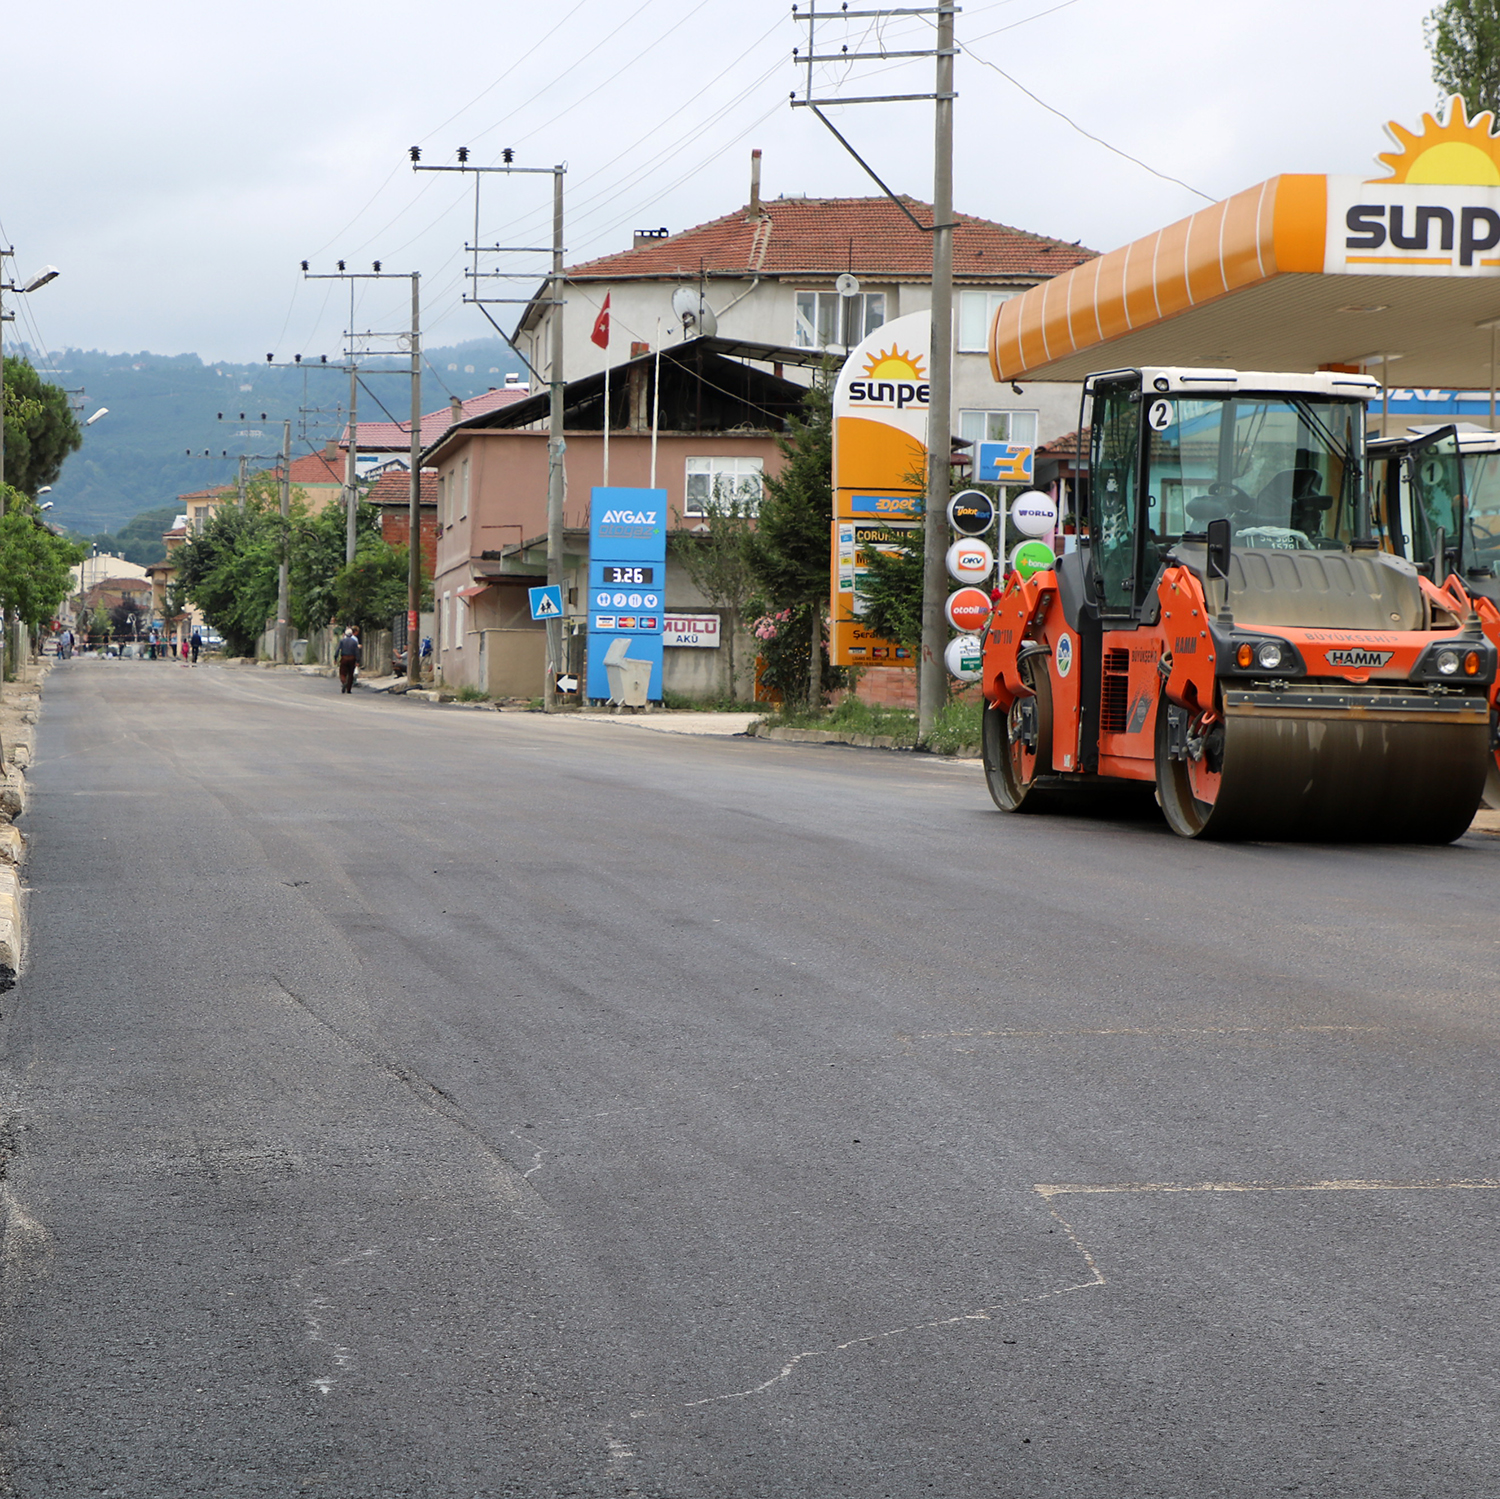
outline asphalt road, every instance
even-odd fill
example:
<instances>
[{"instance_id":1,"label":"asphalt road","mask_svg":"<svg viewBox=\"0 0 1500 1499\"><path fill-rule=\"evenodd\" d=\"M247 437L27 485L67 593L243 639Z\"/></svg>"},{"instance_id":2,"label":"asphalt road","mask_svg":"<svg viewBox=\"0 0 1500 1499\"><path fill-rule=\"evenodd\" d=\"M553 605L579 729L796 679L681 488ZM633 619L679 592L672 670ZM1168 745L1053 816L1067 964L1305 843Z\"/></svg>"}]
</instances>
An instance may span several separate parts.
<instances>
[{"instance_id":1,"label":"asphalt road","mask_svg":"<svg viewBox=\"0 0 1500 1499\"><path fill-rule=\"evenodd\" d=\"M80 660L49 677L31 788L31 967L0 1007L5 1150L0 1461L6 1494L41 1496L714 1496L1424 1496L1500 1495L1494 1248L1500 1216L1496 1048L1500 841L1473 834L1452 848L1197 847L1153 821L1001 816L972 765L875 752L666 736L628 728L403 704L284 674Z\"/></svg>"}]
</instances>

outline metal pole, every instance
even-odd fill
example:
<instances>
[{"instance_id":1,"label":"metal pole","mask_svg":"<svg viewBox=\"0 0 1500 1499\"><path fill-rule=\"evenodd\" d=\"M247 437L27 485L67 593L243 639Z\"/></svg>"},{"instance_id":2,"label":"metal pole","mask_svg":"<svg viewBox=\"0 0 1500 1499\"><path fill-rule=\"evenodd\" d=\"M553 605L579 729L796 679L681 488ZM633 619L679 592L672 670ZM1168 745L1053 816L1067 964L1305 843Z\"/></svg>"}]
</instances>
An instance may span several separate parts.
<instances>
[{"instance_id":1,"label":"metal pole","mask_svg":"<svg viewBox=\"0 0 1500 1499\"><path fill-rule=\"evenodd\" d=\"M924 525L922 632L918 690L919 737L930 735L948 694L944 674L946 580L945 563L951 455L953 92L955 0L940 0L938 13L934 155L934 213L927 477Z\"/></svg>"},{"instance_id":2,"label":"metal pole","mask_svg":"<svg viewBox=\"0 0 1500 1499\"><path fill-rule=\"evenodd\" d=\"M657 318L653 380L653 403L650 456L650 474L649 487L656 488L657 460L657 445L659 421L660 387L661 319Z\"/></svg>"},{"instance_id":3,"label":"metal pole","mask_svg":"<svg viewBox=\"0 0 1500 1499\"><path fill-rule=\"evenodd\" d=\"M410 448L408 605L407 672L409 684L420 680L419 624L422 574L420 516L421 417L421 366L419 314L420 272L411 274L411 425Z\"/></svg>"},{"instance_id":4,"label":"metal pole","mask_svg":"<svg viewBox=\"0 0 1500 1499\"><path fill-rule=\"evenodd\" d=\"M281 530L275 653L278 664L285 664L290 661L289 574L289 526L290 512L291 420L284 421L280 484L280 504Z\"/></svg>"},{"instance_id":5,"label":"metal pole","mask_svg":"<svg viewBox=\"0 0 1500 1499\"><path fill-rule=\"evenodd\" d=\"M357 400L358 380L357 367L351 361L350 378L350 397L345 486L346 520L346 563L353 563L356 546L357 489Z\"/></svg>"},{"instance_id":6,"label":"metal pole","mask_svg":"<svg viewBox=\"0 0 1500 1499\"><path fill-rule=\"evenodd\" d=\"M3 410L3 368L4 364L3 341L4 324L6 319L3 308L4 274L5 259L14 252L0 250L0 410ZM4 494L4 421L0 418L0 517L5 512Z\"/></svg>"},{"instance_id":7,"label":"metal pole","mask_svg":"<svg viewBox=\"0 0 1500 1499\"><path fill-rule=\"evenodd\" d=\"M554 173L552 277L552 312L549 381L549 471L547 517L547 582L560 588L563 583L564 549L565 442L564 438L563 243L563 170L559 166ZM549 660L544 681L544 708L551 712L557 705L556 676L562 668L561 651L562 634L560 621L552 620L547 626Z\"/></svg>"},{"instance_id":8,"label":"metal pole","mask_svg":"<svg viewBox=\"0 0 1500 1499\"><path fill-rule=\"evenodd\" d=\"M1497 349L1496 344L1497 332L1500 332L1500 326L1492 322L1490 327L1491 335L1490 368L1489 415L1489 427L1492 432L1495 428L1496 394L1496 361Z\"/></svg>"}]
</instances>

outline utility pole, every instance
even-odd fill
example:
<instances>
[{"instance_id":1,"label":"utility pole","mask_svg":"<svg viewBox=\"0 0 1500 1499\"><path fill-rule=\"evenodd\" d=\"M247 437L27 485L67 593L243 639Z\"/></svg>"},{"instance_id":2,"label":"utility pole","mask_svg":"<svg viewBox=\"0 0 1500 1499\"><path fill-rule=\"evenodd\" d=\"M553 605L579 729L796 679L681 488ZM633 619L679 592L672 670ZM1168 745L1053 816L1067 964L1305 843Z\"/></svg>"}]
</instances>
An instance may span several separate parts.
<instances>
[{"instance_id":1,"label":"utility pole","mask_svg":"<svg viewBox=\"0 0 1500 1499\"><path fill-rule=\"evenodd\" d=\"M952 163L956 0L935 0L934 4L909 8L818 11L818 0L793 5L794 21L807 27L807 49L794 52L798 66L806 68L804 98L792 97L792 106L809 108L918 230L933 234L933 256L926 490L924 518L922 632L919 662L919 736L927 737L948 695L943 663L945 641L947 510L951 482L952 324ZM899 195L886 184L822 110L827 106L929 100L935 103L933 223L922 224ZM937 60L934 92L832 97L816 97L814 71L818 65L928 58ZM818 24L846 25L855 20L874 22L877 32L881 22L915 16L935 16L936 47L901 51L818 51Z\"/></svg>"},{"instance_id":2,"label":"utility pole","mask_svg":"<svg viewBox=\"0 0 1500 1499\"><path fill-rule=\"evenodd\" d=\"M944 658L947 635L945 607L948 591L945 560L948 536L948 509L952 462L951 413L953 322L952 315L954 0L940 0L937 21L936 85L934 147L932 318L926 500L924 516L924 555L918 713L919 736L930 735L947 698Z\"/></svg>"},{"instance_id":3,"label":"utility pole","mask_svg":"<svg viewBox=\"0 0 1500 1499\"><path fill-rule=\"evenodd\" d=\"M420 679L419 629L422 567L420 516L421 424L420 273L414 271L411 275L411 424L410 447L408 603L407 674L409 684L416 685Z\"/></svg>"},{"instance_id":4,"label":"utility pole","mask_svg":"<svg viewBox=\"0 0 1500 1499\"><path fill-rule=\"evenodd\" d=\"M345 494L346 516L346 564L354 562L357 540L358 467L357 462L358 429L357 418L358 366L351 358L348 433L348 448L346 458Z\"/></svg>"},{"instance_id":5,"label":"utility pole","mask_svg":"<svg viewBox=\"0 0 1500 1499\"><path fill-rule=\"evenodd\" d=\"M290 515L291 419L287 418L284 422L280 477L279 509L281 524L276 632L276 659L279 664L288 664L291 658L290 641L289 541Z\"/></svg>"},{"instance_id":6,"label":"utility pole","mask_svg":"<svg viewBox=\"0 0 1500 1499\"><path fill-rule=\"evenodd\" d=\"M548 486L547 583L561 588L563 583L565 470L564 408L563 277L563 173L554 174L552 279L552 317L549 380L549 482ZM563 671L561 618L547 621L549 665L544 681L544 709L550 712L557 708L556 678Z\"/></svg>"},{"instance_id":7,"label":"utility pole","mask_svg":"<svg viewBox=\"0 0 1500 1499\"><path fill-rule=\"evenodd\" d=\"M351 417L349 454L346 464L347 511L346 530L346 561L353 561L356 540L357 484L357 431L352 420L358 376L356 340L383 337L399 341L410 356L411 404L409 506L409 547L407 632L408 682L413 685L421 678L419 631L422 571L420 519L421 399L420 273L383 272L381 261L375 260L371 273L348 272L344 260L338 260L336 273L310 273L308 260L300 262L305 279L334 279L351 281L366 279L408 279L411 284L410 330L402 333L368 331L360 335L353 327L353 289L351 285L351 326L346 332L351 378Z\"/></svg>"},{"instance_id":8,"label":"utility pole","mask_svg":"<svg viewBox=\"0 0 1500 1499\"><path fill-rule=\"evenodd\" d=\"M466 294L463 301L477 305L499 335L511 343L539 384L543 376L488 312L487 306L509 304L529 305L531 299L486 297L481 294L481 280L529 278L533 273L479 270L480 254L541 254L546 250L538 246L480 246L479 193L483 174L553 174L553 232L549 281L552 318L548 375L549 415L547 518L547 583L561 588L564 581L564 504L566 492L565 444L563 418L564 396L563 294L564 284L564 177L567 166L533 167L515 166L513 149L503 149L501 165L479 166L468 163L468 147L458 148L456 165L421 165L421 148L411 147L410 156L414 171L451 171L475 173L474 242L464 247L474 258L466 275L474 284L473 296ZM543 686L543 709L550 712L557 707L556 678L563 670L563 619L547 619L548 663Z\"/></svg>"}]
</instances>

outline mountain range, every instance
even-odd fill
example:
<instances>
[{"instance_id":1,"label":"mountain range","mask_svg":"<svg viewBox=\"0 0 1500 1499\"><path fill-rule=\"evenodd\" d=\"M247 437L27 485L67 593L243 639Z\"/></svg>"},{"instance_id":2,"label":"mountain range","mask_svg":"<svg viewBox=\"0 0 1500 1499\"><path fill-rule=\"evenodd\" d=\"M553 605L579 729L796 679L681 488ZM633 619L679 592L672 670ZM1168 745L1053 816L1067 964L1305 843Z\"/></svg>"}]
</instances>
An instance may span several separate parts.
<instances>
[{"instance_id":1,"label":"mountain range","mask_svg":"<svg viewBox=\"0 0 1500 1499\"><path fill-rule=\"evenodd\" d=\"M44 360L24 346L6 351L27 355L47 379L70 390L81 421L103 406L109 413L85 429L83 448L69 457L48 498L54 503L49 519L82 536L119 532L134 516L174 506L177 496L233 480L241 451L257 455L252 467L268 467L280 446L283 419L293 419L293 457L315 450L341 431L347 418L348 374L335 367L308 363L294 368L204 361L196 355L113 354L69 348ZM487 338L424 351L423 410L437 410L453 395L466 399L503 383L507 373L523 373L523 363L506 342ZM360 416L365 420L406 420L410 414L410 394L403 360L373 359L361 362Z\"/></svg>"}]
</instances>

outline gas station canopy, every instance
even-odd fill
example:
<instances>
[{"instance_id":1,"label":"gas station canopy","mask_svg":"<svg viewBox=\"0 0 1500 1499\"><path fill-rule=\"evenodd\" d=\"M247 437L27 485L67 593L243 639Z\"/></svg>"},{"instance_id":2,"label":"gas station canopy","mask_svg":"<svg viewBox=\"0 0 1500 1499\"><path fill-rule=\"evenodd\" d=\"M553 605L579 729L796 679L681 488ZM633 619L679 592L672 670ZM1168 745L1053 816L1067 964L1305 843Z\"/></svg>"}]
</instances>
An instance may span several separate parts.
<instances>
[{"instance_id":1,"label":"gas station canopy","mask_svg":"<svg viewBox=\"0 0 1500 1499\"><path fill-rule=\"evenodd\" d=\"M1488 112L1467 120L1463 99L1454 95L1440 121L1427 114L1420 135L1393 122L1386 128L1400 149L1377 157L1392 175L1370 182L1351 176L1281 175L1046 282L1000 305L990 333L990 361L996 379L1080 380L1091 371L1158 364L1274 370L1362 369L1404 387L1493 388L1500 303L1500 141Z\"/></svg>"}]
</instances>

